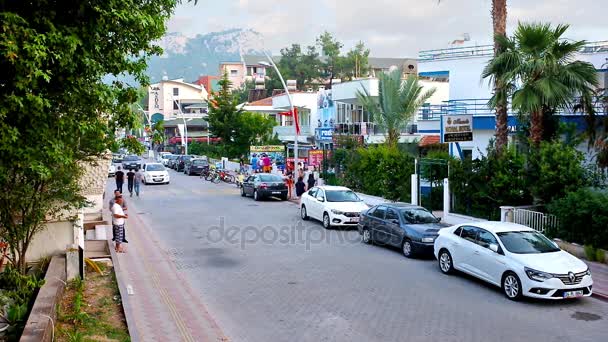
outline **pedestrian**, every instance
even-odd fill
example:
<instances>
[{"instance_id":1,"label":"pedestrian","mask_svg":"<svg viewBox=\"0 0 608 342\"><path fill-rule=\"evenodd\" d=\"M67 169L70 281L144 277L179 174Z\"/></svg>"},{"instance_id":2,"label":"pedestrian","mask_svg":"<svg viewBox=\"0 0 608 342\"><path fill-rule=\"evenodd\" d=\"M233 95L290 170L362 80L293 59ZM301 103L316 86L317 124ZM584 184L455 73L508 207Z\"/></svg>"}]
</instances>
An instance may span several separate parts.
<instances>
[{"instance_id":1,"label":"pedestrian","mask_svg":"<svg viewBox=\"0 0 608 342\"><path fill-rule=\"evenodd\" d=\"M252 154L251 163L252 172L255 173L257 173L258 165L258 161L257 154L253 153L255 154Z\"/></svg>"},{"instance_id":2,"label":"pedestrian","mask_svg":"<svg viewBox=\"0 0 608 342\"><path fill-rule=\"evenodd\" d=\"M115 198L115 202L112 207L112 217L113 233L115 237L115 251L118 253L124 253L124 245L123 247L125 219L129 216L122 210L122 205L123 199L121 194Z\"/></svg>"},{"instance_id":3,"label":"pedestrian","mask_svg":"<svg viewBox=\"0 0 608 342\"><path fill-rule=\"evenodd\" d=\"M141 170L137 169L136 170L134 178L134 191L136 192L136 196L139 197L140 190L140 186L142 182L143 178L143 173Z\"/></svg>"},{"instance_id":4,"label":"pedestrian","mask_svg":"<svg viewBox=\"0 0 608 342\"><path fill-rule=\"evenodd\" d=\"M134 169L129 169L127 173L128 189L129 193L131 198L133 194L133 188L135 173L133 170Z\"/></svg>"},{"instance_id":5,"label":"pedestrian","mask_svg":"<svg viewBox=\"0 0 608 342\"><path fill-rule=\"evenodd\" d=\"M118 196L122 196L118 189L114 191L114 195L110 201L109 202L109 209L111 213L112 209L116 199ZM126 200L123 198L121 206L123 210L124 213L127 213L128 207L127 209ZM129 243L126 239L126 229L123 229L123 242L125 243ZM112 230L113 238L112 236L112 241L115 241L114 230Z\"/></svg>"},{"instance_id":6,"label":"pedestrian","mask_svg":"<svg viewBox=\"0 0 608 342\"><path fill-rule=\"evenodd\" d=\"M118 166L116 173L115 171L115 176L116 186L117 190L122 194L124 179L124 173L121 169L121 166Z\"/></svg>"},{"instance_id":7,"label":"pedestrian","mask_svg":"<svg viewBox=\"0 0 608 342\"><path fill-rule=\"evenodd\" d=\"M308 184L308 190L315 186L316 181L313 173L311 171L308 176L307 182Z\"/></svg>"},{"instance_id":8,"label":"pedestrian","mask_svg":"<svg viewBox=\"0 0 608 342\"><path fill-rule=\"evenodd\" d=\"M303 165L302 163L298 163L298 177L300 177L304 179L305 173L304 175Z\"/></svg>"},{"instance_id":9,"label":"pedestrian","mask_svg":"<svg viewBox=\"0 0 608 342\"><path fill-rule=\"evenodd\" d=\"M266 154L265 153L262 159L263 165L263 169L265 173L270 173L272 169L272 162L268 155Z\"/></svg>"},{"instance_id":10,"label":"pedestrian","mask_svg":"<svg viewBox=\"0 0 608 342\"><path fill-rule=\"evenodd\" d=\"M296 196L299 198L305 191L306 190L305 187L306 186L304 182L302 177L298 177L298 180L295 185L296 191Z\"/></svg>"}]
</instances>

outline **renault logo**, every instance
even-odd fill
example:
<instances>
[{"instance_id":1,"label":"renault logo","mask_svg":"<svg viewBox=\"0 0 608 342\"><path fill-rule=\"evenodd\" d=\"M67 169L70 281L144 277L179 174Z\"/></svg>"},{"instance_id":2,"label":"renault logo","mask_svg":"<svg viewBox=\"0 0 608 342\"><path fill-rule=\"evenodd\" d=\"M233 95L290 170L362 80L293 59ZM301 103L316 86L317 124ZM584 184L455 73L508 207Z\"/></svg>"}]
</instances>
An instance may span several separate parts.
<instances>
[{"instance_id":1,"label":"renault logo","mask_svg":"<svg viewBox=\"0 0 608 342\"><path fill-rule=\"evenodd\" d=\"M569 280L572 282L576 281L575 280L575 276L573 272L569 272L568 275Z\"/></svg>"}]
</instances>

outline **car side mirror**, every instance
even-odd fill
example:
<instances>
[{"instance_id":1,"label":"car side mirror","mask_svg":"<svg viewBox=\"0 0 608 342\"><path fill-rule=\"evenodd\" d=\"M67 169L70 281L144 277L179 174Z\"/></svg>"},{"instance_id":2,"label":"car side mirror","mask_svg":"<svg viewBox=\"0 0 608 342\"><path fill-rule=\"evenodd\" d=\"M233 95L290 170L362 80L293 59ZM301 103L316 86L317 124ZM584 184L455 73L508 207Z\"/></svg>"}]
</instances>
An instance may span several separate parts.
<instances>
[{"instance_id":1,"label":"car side mirror","mask_svg":"<svg viewBox=\"0 0 608 342\"><path fill-rule=\"evenodd\" d=\"M489 244L489 249L496 253L499 253L499 246L496 244Z\"/></svg>"},{"instance_id":2,"label":"car side mirror","mask_svg":"<svg viewBox=\"0 0 608 342\"><path fill-rule=\"evenodd\" d=\"M441 222L442 218L441 217L437 217L436 222L437 223Z\"/></svg>"},{"instance_id":3,"label":"car side mirror","mask_svg":"<svg viewBox=\"0 0 608 342\"><path fill-rule=\"evenodd\" d=\"M397 224L400 224L399 220L397 219L393 219L392 218L391 223Z\"/></svg>"},{"instance_id":4,"label":"car side mirror","mask_svg":"<svg viewBox=\"0 0 608 342\"><path fill-rule=\"evenodd\" d=\"M325 198L324 197L321 197L317 198L320 202L325 202Z\"/></svg>"}]
</instances>

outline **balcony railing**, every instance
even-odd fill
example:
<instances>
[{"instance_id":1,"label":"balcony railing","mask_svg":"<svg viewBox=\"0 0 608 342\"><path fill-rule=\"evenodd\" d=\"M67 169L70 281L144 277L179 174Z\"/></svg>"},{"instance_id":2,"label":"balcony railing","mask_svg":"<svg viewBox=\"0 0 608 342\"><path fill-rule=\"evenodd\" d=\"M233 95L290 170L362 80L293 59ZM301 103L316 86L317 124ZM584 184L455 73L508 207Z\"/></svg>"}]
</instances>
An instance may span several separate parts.
<instances>
[{"instance_id":1,"label":"balcony railing","mask_svg":"<svg viewBox=\"0 0 608 342\"><path fill-rule=\"evenodd\" d=\"M488 106L488 99L457 99L455 100L444 101L442 104L426 105L422 106L418 112L418 120L439 120L442 114L448 114L452 115L459 114L464 114L484 116L490 116L495 115L495 110ZM594 102L594 108L597 115L608 115L608 105L596 99ZM572 109L562 109L557 112L558 115L581 115L580 111L576 112ZM510 104L508 104L507 111L509 115L514 114Z\"/></svg>"},{"instance_id":2,"label":"balcony railing","mask_svg":"<svg viewBox=\"0 0 608 342\"><path fill-rule=\"evenodd\" d=\"M468 58L486 56L493 56L493 45L479 45L477 46L457 47L441 49L425 50L419 52L418 61L421 62L439 60ZM579 52L585 54L602 53L608 53L608 41L597 41L593 42L588 42Z\"/></svg>"},{"instance_id":3,"label":"balcony railing","mask_svg":"<svg viewBox=\"0 0 608 342\"><path fill-rule=\"evenodd\" d=\"M277 126L273 127L273 134L277 134L279 137L290 136L294 136L295 134L295 126L291 125L289 126ZM312 130L310 126L300 126L300 136L313 136L314 134L314 130Z\"/></svg>"}]
</instances>

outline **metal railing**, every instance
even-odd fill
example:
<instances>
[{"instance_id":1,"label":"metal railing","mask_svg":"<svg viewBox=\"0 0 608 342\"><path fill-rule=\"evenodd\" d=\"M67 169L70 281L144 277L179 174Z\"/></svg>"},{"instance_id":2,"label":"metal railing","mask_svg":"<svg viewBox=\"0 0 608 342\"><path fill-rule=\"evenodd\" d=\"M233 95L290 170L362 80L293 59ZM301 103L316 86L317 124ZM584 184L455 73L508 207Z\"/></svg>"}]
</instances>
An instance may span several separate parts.
<instances>
[{"instance_id":1,"label":"metal railing","mask_svg":"<svg viewBox=\"0 0 608 342\"><path fill-rule=\"evenodd\" d=\"M493 45L475 45L477 46L457 47L428 50L423 50L419 52L418 61L420 62L440 60L457 59L492 56L494 52L493 49ZM600 41L588 42L579 52L583 54L604 53L608 53L608 41Z\"/></svg>"},{"instance_id":2,"label":"metal railing","mask_svg":"<svg viewBox=\"0 0 608 342\"><path fill-rule=\"evenodd\" d=\"M277 134L279 137L284 136L291 136L295 135L295 126L291 125L287 126L277 126L273 127L273 134ZM312 130L310 126L300 126L300 135L303 136L312 136L314 135L314 131Z\"/></svg>"},{"instance_id":3,"label":"metal railing","mask_svg":"<svg viewBox=\"0 0 608 342\"><path fill-rule=\"evenodd\" d=\"M444 101L440 104L423 105L418 112L418 120L439 120L441 114L448 114L452 115L457 114L466 114L484 116L494 116L496 111L488 106L489 99L456 99L454 100ZM603 102L596 99L594 101L594 108L597 115L608 115L608 108ZM564 108L566 109L561 109L556 113L559 115L582 115L580 111L576 112L571 108ZM507 109L509 115L515 114L514 113L509 102Z\"/></svg>"},{"instance_id":4,"label":"metal railing","mask_svg":"<svg viewBox=\"0 0 608 342\"><path fill-rule=\"evenodd\" d=\"M522 208L515 208L513 211L513 219L514 223L525 225L540 232L544 232L546 229L557 228L559 224L557 217L553 215Z\"/></svg>"}]
</instances>

